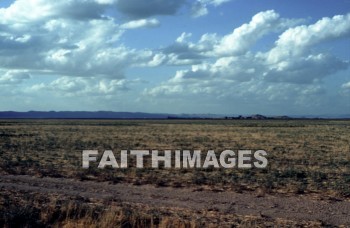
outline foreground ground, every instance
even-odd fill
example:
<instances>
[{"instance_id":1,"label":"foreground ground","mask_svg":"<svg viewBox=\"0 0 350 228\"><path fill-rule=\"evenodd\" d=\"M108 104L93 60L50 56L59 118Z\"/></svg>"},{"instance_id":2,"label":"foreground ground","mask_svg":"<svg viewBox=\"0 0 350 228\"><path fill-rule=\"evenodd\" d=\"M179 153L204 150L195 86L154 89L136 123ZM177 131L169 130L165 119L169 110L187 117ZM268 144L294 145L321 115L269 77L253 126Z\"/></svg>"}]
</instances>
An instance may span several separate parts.
<instances>
[{"instance_id":1,"label":"foreground ground","mask_svg":"<svg viewBox=\"0 0 350 228\"><path fill-rule=\"evenodd\" d=\"M256 121L220 120L195 121L177 120L165 121L59 120L7 120L0 122L0 225L20 225L43 226L47 225L68 226L82 225L107 227L112 224L125 226L198 227L205 225L210 226L270 226L275 225L316 227L321 226L350 226L349 218L350 178L350 121L295 121ZM123 149L159 149L200 149L205 152L210 149L220 152L226 149L236 150L241 149L262 149L268 152L269 165L267 169L157 169L145 168L111 169L99 170L94 166L87 170L81 169L81 151L91 149L119 151Z\"/></svg>"},{"instance_id":2,"label":"foreground ground","mask_svg":"<svg viewBox=\"0 0 350 228\"><path fill-rule=\"evenodd\" d=\"M21 176L5 175L0 178L0 187L3 192L17 191L23 194L56 195L66 198L79 196L80 203L88 202L90 203L105 202L106 205L127 203L131 205L137 205L150 208L166 209L176 214L176 211L187 211L187 215L193 217L192 221L196 222L196 217L205 217L205 213L213 212L217 216L215 219L208 217L207 219L210 223L218 225L234 225L236 221L230 221L229 217L238 219L247 216L251 216L249 221L258 223L262 221L269 222L279 222L280 224L307 225L331 225L335 226L344 225L350 226L350 201L344 201L334 198L322 199L322 200L308 196L261 195L247 192L243 193L238 193L230 191L214 190L216 191L200 188L180 188L164 187L158 188L148 185L138 186L122 183L118 184L102 183L98 183L91 181L77 181L72 179L52 178L39 178L28 176Z\"/></svg>"}]
</instances>

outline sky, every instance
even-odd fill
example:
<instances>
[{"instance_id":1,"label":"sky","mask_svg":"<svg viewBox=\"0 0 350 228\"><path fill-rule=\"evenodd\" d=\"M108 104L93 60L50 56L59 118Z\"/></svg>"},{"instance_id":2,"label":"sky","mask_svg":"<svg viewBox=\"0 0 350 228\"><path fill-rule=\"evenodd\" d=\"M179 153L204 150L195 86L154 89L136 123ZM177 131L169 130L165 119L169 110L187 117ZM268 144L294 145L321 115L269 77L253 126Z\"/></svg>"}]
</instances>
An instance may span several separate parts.
<instances>
[{"instance_id":1,"label":"sky","mask_svg":"<svg viewBox=\"0 0 350 228\"><path fill-rule=\"evenodd\" d=\"M95 111L99 110L162 113L233 114L298 115L350 114L350 0L344 0L174 0L67 0L63 1L45 0L0 0L0 111Z\"/></svg>"}]
</instances>

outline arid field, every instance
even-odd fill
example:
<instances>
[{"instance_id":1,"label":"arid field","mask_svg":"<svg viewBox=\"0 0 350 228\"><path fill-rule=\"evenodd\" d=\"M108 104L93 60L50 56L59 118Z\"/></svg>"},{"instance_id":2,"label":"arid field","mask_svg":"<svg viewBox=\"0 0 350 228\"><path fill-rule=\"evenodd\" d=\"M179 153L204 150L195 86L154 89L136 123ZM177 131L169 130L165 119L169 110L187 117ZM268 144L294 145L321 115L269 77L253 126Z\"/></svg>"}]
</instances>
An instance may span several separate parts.
<instances>
[{"instance_id":1,"label":"arid field","mask_svg":"<svg viewBox=\"0 0 350 228\"><path fill-rule=\"evenodd\" d=\"M79 226L102 227L120 226L125 227L224 227L281 226L291 227L350 226L350 121L346 120L0 120L0 226L35 226L74 227ZM98 162L90 164L90 169L82 169L82 150L99 150L101 154L106 151L137 150L200 150L206 153L209 149L219 153L225 150L237 151L242 149L265 150L268 154L268 166L264 169L212 168L170 169L136 168L131 157L130 167L123 169L97 169Z\"/></svg>"}]
</instances>

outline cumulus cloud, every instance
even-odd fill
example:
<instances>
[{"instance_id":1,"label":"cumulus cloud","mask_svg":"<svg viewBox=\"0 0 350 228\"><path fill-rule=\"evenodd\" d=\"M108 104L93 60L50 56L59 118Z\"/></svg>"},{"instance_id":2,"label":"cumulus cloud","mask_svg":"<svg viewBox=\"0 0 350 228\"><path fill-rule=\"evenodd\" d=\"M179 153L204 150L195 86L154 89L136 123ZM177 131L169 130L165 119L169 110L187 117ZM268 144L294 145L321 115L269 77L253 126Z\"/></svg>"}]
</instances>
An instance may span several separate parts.
<instances>
[{"instance_id":1,"label":"cumulus cloud","mask_svg":"<svg viewBox=\"0 0 350 228\"><path fill-rule=\"evenodd\" d=\"M183 70L177 71L176 75L174 76L173 81L177 82L184 81L190 81L187 79L199 80L197 81L205 80L209 80L209 81L221 79L224 81L226 80L242 82L251 80L254 77L262 70L262 65L259 65L259 59L254 59L254 64L252 64L253 56L247 54L246 56L234 57L225 57L219 58L216 62L212 63L205 63L194 65L188 70Z\"/></svg>"},{"instance_id":2,"label":"cumulus cloud","mask_svg":"<svg viewBox=\"0 0 350 228\"><path fill-rule=\"evenodd\" d=\"M136 20L130 21L122 25L121 26L122 29L133 29L149 27L157 27L161 24L160 23L157 19L138 19L140 20Z\"/></svg>"},{"instance_id":3,"label":"cumulus cloud","mask_svg":"<svg viewBox=\"0 0 350 228\"><path fill-rule=\"evenodd\" d=\"M333 55L329 52L318 52L317 49L319 44L341 38L348 37L350 30L349 15L337 16L330 18L324 18L311 25L296 25L302 22L301 20L292 20L281 18L275 11L265 11L255 15L251 21L233 30L233 32L222 37L215 34L205 34L196 44L190 41L191 36L185 33L176 39L175 43L162 51L168 55L176 55L177 59L192 60L199 57L201 61L192 65L189 69L179 69L172 78L158 86L145 90L144 93L152 97L160 98L177 96L186 97L199 96L195 99L206 96L216 99L239 99L234 102L248 101L253 103L276 102L280 105L284 102L290 101L292 96L295 105L305 105L309 102L322 103L321 95L326 91L323 85L323 79L349 68L349 60L344 60ZM282 32L271 49L265 52L258 51L254 52L253 47L263 36L277 32ZM348 84L344 84L342 88L347 88Z\"/></svg>"},{"instance_id":4,"label":"cumulus cloud","mask_svg":"<svg viewBox=\"0 0 350 228\"><path fill-rule=\"evenodd\" d=\"M141 19L151 17L158 15L173 15L183 6L186 1L184 0L150 0L146 1L132 0L119 0L116 2L116 6L119 11L131 18Z\"/></svg>"},{"instance_id":5,"label":"cumulus cloud","mask_svg":"<svg viewBox=\"0 0 350 228\"><path fill-rule=\"evenodd\" d=\"M190 33L182 33L176 40L173 44L161 49L161 53L164 57L162 63L169 65L187 65L198 64L202 63L204 59L211 57L214 45L218 42L218 38L216 34L204 34L197 43L193 43L189 40L192 34Z\"/></svg>"},{"instance_id":6,"label":"cumulus cloud","mask_svg":"<svg viewBox=\"0 0 350 228\"><path fill-rule=\"evenodd\" d=\"M29 21L36 21L45 20L49 18L55 18L55 17L75 19L77 20L96 19L101 18L105 10L105 5L100 2L93 0L83 0L85 1L78 0L56 1L34 0L35 1L17 0L7 8L0 8L0 22L5 23L13 23L18 26L25 24Z\"/></svg>"},{"instance_id":7,"label":"cumulus cloud","mask_svg":"<svg viewBox=\"0 0 350 228\"><path fill-rule=\"evenodd\" d=\"M269 33L277 31L281 29L286 28L300 21L296 20L289 20L280 18L280 15L273 10L269 10L267 11L261 12L252 17L250 22L241 26L237 28L231 33L225 36L220 40L219 44L215 46L215 52L225 55L237 55L242 54L248 51L252 46L254 44L265 35Z\"/></svg>"},{"instance_id":8,"label":"cumulus cloud","mask_svg":"<svg viewBox=\"0 0 350 228\"><path fill-rule=\"evenodd\" d=\"M230 0L197 0L193 1L181 0L151 0L147 1L131 0L116 0L115 4L119 12L123 14L132 19L143 19L160 15L175 15L183 7L187 9L190 8L191 15L194 17L200 17L205 15L209 13L208 7L211 6L217 7L226 2L232 1Z\"/></svg>"},{"instance_id":9,"label":"cumulus cloud","mask_svg":"<svg viewBox=\"0 0 350 228\"><path fill-rule=\"evenodd\" d=\"M190 33L183 33L177 38L175 43L163 49L163 52L184 63L191 63L194 61L184 61L185 59L190 60L197 59L197 64L199 59L235 56L240 56L245 54L250 51L253 45L263 37L268 34L277 32L297 24L302 20L281 18L279 14L272 10L267 11L261 12L252 17L251 21L236 28L230 33L221 37L216 34L211 34L207 33L201 36L198 42L194 43L190 41L191 35Z\"/></svg>"},{"instance_id":10,"label":"cumulus cloud","mask_svg":"<svg viewBox=\"0 0 350 228\"><path fill-rule=\"evenodd\" d=\"M199 1L195 2L192 6L191 10L192 12L192 16L196 18L199 17L203 16L208 14L209 11L208 10L205 4L204 4Z\"/></svg>"},{"instance_id":11,"label":"cumulus cloud","mask_svg":"<svg viewBox=\"0 0 350 228\"><path fill-rule=\"evenodd\" d=\"M155 71L166 76L173 75L170 79L160 82L158 73L139 99L151 98L160 100L165 98L193 100L195 104L199 100L208 99L208 103L224 103L233 101L244 106L247 102L263 104L274 103L278 104L291 102L291 96L295 104L322 103L322 97L328 92L323 83L328 78L335 76L341 71L349 69L350 64L349 59L334 55L331 50L326 50L323 45L338 39L348 39L350 35L350 14L322 18L315 23L309 24L305 20L283 18L273 10L260 12L253 16L251 20L223 34L206 33L199 36L188 31L181 34L171 43L155 49L139 49L128 47L128 39L121 39L125 32L132 34L131 29L155 27L160 25L161 15L175 15L192 7L192 16L197 17L207 14L212 7L219 6L230 0L199 0L195 1L179 0L166 1L162 0L140 1L136 0L80 0L52 1L36 0L30 1L18 0L8 7L0 9L0 85L4 88L28 87L27 93L50 94L59 97L89 96L120 97L120 93L128 91L137 81L127 79L126 74L138 74L151 75L145 67L159 67ZM347 92L350 87L349 82L339 86ZM41 84L35 81L39 77L46 77ZM48 76L58 79L47 83ZM2 90L2 95L12 90ZM262 50L261 43L265 45Z\"/></svg>"},{"instance_id":12,"label":"cumulus cloud","mask_svg":"<svg viewBox=\"0 0 350 228\"><path fill-rule=\"evenodd\" d=\"M27 92L50 92L58 96L66 97L83 96L104 96L117 95L124 91L131 89L129 87L137 83L140 83L140 80L112 79L87 78L85 77L71 77L63 76L51 82L47 83L41 83L30 86L27 90Z\"/></svg>"},{"instance_id":13,"label":"cumulus cloud","mask_svg":"<svg viewBox=\"0 0 350 228\"><path fill-rule=\"evenodd\" d=\"M191 9L192 15L192 16L196 18L196 17L200 17L208 14L209 13L208 6L214 6L216 7L224 3L231 1L232 0L198 0L194 3L193 4Z\"/></svg>"},{"instance_id":14,"label":"cumulus cloud","mask_svg":"<svg viewBox=\"0 0 350 228\"><path fill-rule=\"evenodd\" d=\"M344 70L348 68L350 63L349 60L342 60L327 53L318 53L314 50L313 52L311 48L316 46L320 43L337 39L344 37L349 37L350 33L350 14L345 15L340 15L329 18L323 18L314 24L308 26L304 25L290 28L281 34L275 43L275 47L266 53L266 64L269 66L265 74L267 80L276 81L283 81L299 83L309 83L315 80L319 80L325 77L333 74L341 70Z\"/></svg>"},{"instance_id":15,"label":"cumulus cloud","mask_svg":"<svg viewBox=\"0 0 350 228\"><path fill-rule=\"evenodd\" d=\"M350 90L350 80L349 82L342 84L342 88L345 89L346 89Z\"/></svg>"},{"instance_id":16,"label":"cumulus cloud","mask_svg":"<svg viewBox=\"0 0 350 228\"><path fill-rule=\"evenodd\" d=\"M318 54L316 55L301 56L298 58L294 58L290 59L274 64L270 65L265 71L264 76L267 81L276 82L306 83L310 83L319 81L322 79L339 71L347 69L350 65L348 61L345 61L328 54Z\"/></svg>"},{"instance_id":17,"label":"cumulus cloud","mask_svg":"<svg viewBox=\"0 0 350 228\"><path fill-rule=\"evenodd\" d=\"M10 70L6 72L1 72L0 70L0 84L2 85L19 84L26 80L30 79L31 77L29 73L25 71L17 70Z\"/></svg>"},{"instance_id":18,"label":"cumulus cloud","mask_svg":"<svg viewBox=\"0 0 350 228\"><path fill-rule=\"evenodd\" d=\"M123 78L125 68L150 61L154 56L147 50L135 50L118 43L123 31L113 18L106 17L101 14L106 4L110 4L114 2L89 0L83 1L73 0L61 2L47 1L28 1L18 0L9 7L0 9L0 25L1 29L0 36L0 68L7 69L21 69L46 72L46 74L79 76L93 76L119 78ZM146 20L146 25L155 25L158 21L152 20ZM129 24L130 28L134 24Z\"/></svg>"},{"instance_id":19,"label":"cumulus cloud","mask_svg":"<svg viewBox=\"0 0 350 228\"><path fill-rule=\"evenodd\" d=\"M291 28L282 33L279 38L276 42L276 46L268 53L268 61L271 63L276 63L290 58L299 56L304 54L307 48L322 42L350 36L350 14L345 15L338 15L331 18L323 18L314 24L310 25L303 25Z\"/></svg>"}]
</instances>

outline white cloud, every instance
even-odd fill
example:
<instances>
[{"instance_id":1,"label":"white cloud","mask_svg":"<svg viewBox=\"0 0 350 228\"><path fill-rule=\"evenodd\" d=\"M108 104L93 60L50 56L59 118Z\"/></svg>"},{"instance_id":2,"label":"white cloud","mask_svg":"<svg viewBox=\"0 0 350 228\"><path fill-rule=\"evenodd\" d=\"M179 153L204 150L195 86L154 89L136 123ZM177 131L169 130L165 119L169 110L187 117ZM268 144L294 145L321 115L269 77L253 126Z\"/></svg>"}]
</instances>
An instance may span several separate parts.
<instances>
[{"instance_id":1,"label":"white cloud","mask_svg":"<svg viewBox=\"0 0 350 228\"><path fill-rule=\"evenodd\" d=\"M316 55L301 56L298 58L292 58L273 64L268 64L266 69L264 73L265 80L273 82L280 82L303 83L308 83L317 82L330 75L334 74L339 71L347 69L350 65L350 62L342 60L331 55L327 54L318 54Z\"/></svg>"},{"instance_id":2,"label":"white cloud","mask_svg":"<svg viewBox=\"0 0 350 228\"><path fill-rule=\"evenodd\" d=\"M342 84L341 88L342 87L344 89L349 89L350 91L350 80L349 82Z\"/></svg>"},{"instance_id":3,"label":"white cloud","mask_svg":"<svg viewBox=\"0 0 350 228\"><path fill-rule=\"evenodd\" d=\"M344 37L348 37L350 34L350 14L346 15L339 15L332 18L323 18L310 26L303 25L288 29L280 35L278 40L275 43L275 47L266 53L266 64L268 68L265 74L267 80L276 81L284 81L298 83L310 83L315 80L319 80L340 71L348 68L350 63L349 60L342 60L327 53L318 53L311 48L320 43L329 41Z\"/></svg>"},{"instance_id":4,"label":"white cloud","mask_svg":"<svg viewBox=\"0 0 350 228\"><path fill-rule=\"evenodd\" d=\"M192 15L195 19L196 18L207 15L209 12L205 4L204 4L199 1L195 2L192 6L192 10L191 8L192 14Z\"/></svg>"},{"instance_id":5,"label":"white cloud","mask_svg":"<svg viewBox=\"0 0 350 228\"><path fill-rule=\"evenodd\" d=\"M98 3L101 4L110 5L115 4L117 0L94 0Z\"/></svg>"},{"instance_id":6,"label":"white cloud","mask_svg":"<svg viewBox=\"0 0 350 228\"><path fill-rule=\"evenodd\" d=\"M0 85L21 84L20 83L31 78L30 74L26 71L16 70L8 70L10 71L2 72L0 70Z\"/></svg>"},{"instance_id":7,"label":"white cloud","mask_svg":"<svg viewBox=\"0 0 350 228\"><path fill-rule=\"evenodd\" d=\"M7 8L0 8L0 23L11 23L16 26L20 26L27 23L29 21L40 21L55 17L75 19L81 20L92 19L97 19L101 17L105 10L105 5L101 4L97 1L91 0L83 0L85 1L77 0L56 1L34 0L28 1L26 0L17 0Z\"/></svg>"},{"instance_id":8,"label":"white cloud","mask_svg":"<svg viewBox=\"0 0 350 228\"><path fill-rule=\"evenodd\" d=\"M261 12L252 17L251 21L236 28L230 33L221 37L216 34L210 34L208 33L201 36L200 40L196 43L190 42L191 33L183 33L177 38L175 43L165 48L163 52L166 54L176 56L176 58L185 64L189 62L192 63L195 58L198 64L198 59L213 58L217 58L227 56L238 56L243 55L250 51L254 44L267 34L274 33L295 25L301 22L302 20L281 18L278 13L272 10ZM193 61L185 61L185 59L191 60Z\"/></svg>"},{"instance_id":9,"label":"white cloud","mask_svg":"<svg viewBox=\"0 0 350 228\"><path fill-rule=\"evenodd\" d=\"M52 93L58 96L64 97L85 96L104 96L117 95L125 91L129 90L129 86L130 86L141 81L137 80L113 79L85 78L87 77L69 77L65 76L57 79L49 83L41 83L33 85L28 88L26 92L32 93L39 92L43 92L43 91Z\"/></svg>"},{"instance_id":10,"label":"white cloud","mask_svg":"<svg viewBox=\"0 0 350 228\"><path fill-rule=\"evenodd\" d=\"M167 60L162 62L165 64L172 65L184 65L197 64L201 63L203 59L207 58L212 56L213 48L215 44L217 44L219 39L216 34L204 34L197 43L193 43L188 40L191 38L191 33L182 33L176 40L173 44L166 47L162 49L163 55L165 55Z\"/></svg>"},{"instance_id":11,"label":"white cloud","mask_svg":"<svg viewBox=\"0 0 350 228\"><path fill-rule=\"evenodd\" d=\"M122 29L133 29L149 27L157 27L161 24L160 23L157 19L152 18L154 19L142 19L130 21L122 25L121 26Z\"/></svg>"},{"instance_id":12,"label":"white cloud","mask_svg":"<svg viewBox=\"0 0 350 228\"><path fill-rule=\"evenodd\" d=\"M250 22L235 29L228 35L219 38L216 34L204 34L198 43L191 43L189 34L183 33L173 44L162 51L168 56L174 55L181 60L193 60L195 55L200 56L199 63L192 64L190 68L178 70L172 78L153 88L145 89L144 93L155 99L178 98L198 100L209 97L213 103L218 102L234 102L245 107L245 102L269 106L274 103L279 107L291 108L286 104L291 102L290 107L298 106L303 108L321 106L325 103L324 97L327 91L323 84L324 79L350 67L349 60L343 60L326 52L316 52L319 44L348 36L350 28L348 15L324 18L311 25L294 26L302 20L290 20L282 18L274 11L265 11L255 15ZM266 52L253 52L253 46L264 36L278 31L282 32L272 48ZM346 88L350 85L344 84L342 88ZM284 50L291 50L289 54ZM183 58L180 57L191 56L193 57Z\"/></svg>"},{"instance_id":13,"label":"white cloud","mask_svg":"<svg viewBox=\"0 0 350 228\"><path fill-rule=\"evenodd\" d=\"M214 6L218 6L224 3L231 1L232 0L202 0L203 2L214 5Z\"/></svg>"},{"instance_id":14,"label":"white cloud","mask_svg":"<svg viewBox=\"0 0 350 228\"><path fill-rule=\"evenodd\" d=\"M268 33L275 32L284 28L290 27L292 25L299 22L299 20L288 20L280 18L279 14L272 10L261 12L252 17L250 22L239 27L235 29L232 33L225 36L220 40L219 44L215 46L215 52L221 55L238 55L243 54L249 50L258 40Z\"/></svg>"},{"instance_id":15,"label":"white cloud","mask_svg":"<svg viewBox=\"0 0 350 228\"><path fill-rule=\"evenodd\" d=\"M151 60L147 63L143 65L139 65L141 66L145 66L154 67L162 65L166 61L167 57L167 56L161 53L158 53L153 56L152 60Z\"/></svg>"},{"instance_id":16,"label":"white cloud","mask_svg":"<svg viewBox=\"0 0 350 228\"><path fill-rule=\"evenodd\" d=\"M182 43L186 41L186 40L192 36L192 34L190 33L183 32L176 40L177 43Z\"/></svg>"},{"instance_id":17,"label":"white cloud","mask_svg":"<svg viewBox=\"0 0 350 228\"><path fill-rule=\"evenodd\" d=\"M38 0L34 1L28 1L18 0L9 7L0 9L0 49L0 68L9 69L24 69L28 71L41 71L47 74L91 77L92 76L115 78L123 78L125 69L131 66L138 65L151 61L153 57L148 50L134 50L119 43L120 37L123 33L123 29L110 17L102 17L104 5L92 0L81 1L75 0L60 2ZM152 19L145 21L149 25L154 25L158 22Z\"/></svg>"},{"instance_id":18,"label":"white cloud","mask_svg":"<svg viewBox=\"0 0 350 228\"><path fill-rule=\"evenodd\" d=\"M350 14L321 19L313 24L307 24L304 20L282 18L277 12L270 10L258 13L250 20L225 34L208 33L198 36L191 26L168 46L162 46L158 49L135 49L127 46L130 37L122 39L123 33L138 34L127 30L160 26L160 15L177 15L180 11L188 14L188 7L192 7L193 16L199 17L209 13L210 7L216 7L230 0L167 1L163 0L142 1L134 0L79 0L53 1L35 0L31 1L17 0L9 8L0 8L0 83L3 89L2 94L10 92L15 95L19 90L8 90L8 88L28 87L25 93L48 94L52 97L102 97L125 98L121 94L125 95L136 81L126 79L125 73L137 77L140 72L153 80L141 95L141 99L165 100L170 97L187 104L237 104L248 107L248 103L266 105L275 104L287 109L289 105L311 105L322 104L322 100L332 87L325 88L324 81L349 68L349 60L335 55L323 45L338 39L350 37ZM148 71L137 67L157 67L154 77ZM347 92L350 87L349 82L339 86ZM168 77L172 73L172 78L159 83L160 76ZM142 89L139 86L132 96L136 99ZM163 26L172 29L168 19ZM46 82L50 77L58 78L54 81ZM41 82L38 77L46 77ZM166 43L166 36L161 41Z\"/></svg>"},{"instance_id":19,"label":"white cloud","mask_svg":"<svg viewBox=\"0 0 350 228\"><path fill-rule=\"evenodd\" d=\"M309 26L303 25L291 28L282 33L279 38L276 42L276 46L268 53L268 61L271 63L276 63L290 58L297 57L303 55L308 47L315 45L321 42L332 40L343 37L349 37L350 33L350 14L345 15L338 15L331 18L324 18Z\"/></svg>"},{"instance_id":20,"label":"white cloud","mask_svg":"<svg viewBox=\"0 0 350 228\"><path fill-rule=\"evenodd\" d=\"M192 11L192 16L196 18L199 17L206 15L209 13L208 6L215 6L215 7L219 6L224 3L231 1L232 0L198 0L194 3L193 3L191 11Z\"/></svg>"}]
</instances>

